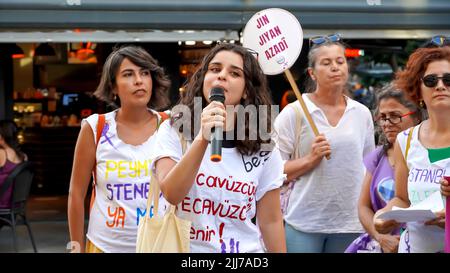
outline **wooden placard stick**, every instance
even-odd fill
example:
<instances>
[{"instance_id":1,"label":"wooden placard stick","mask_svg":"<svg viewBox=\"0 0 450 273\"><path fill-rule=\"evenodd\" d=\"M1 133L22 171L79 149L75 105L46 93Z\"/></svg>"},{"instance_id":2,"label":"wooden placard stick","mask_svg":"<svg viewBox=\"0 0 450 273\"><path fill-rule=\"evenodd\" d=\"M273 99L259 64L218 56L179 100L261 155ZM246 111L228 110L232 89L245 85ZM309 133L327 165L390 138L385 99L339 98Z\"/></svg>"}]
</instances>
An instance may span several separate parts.
<instances>
[{"instance_id":1,"label":"wooden placard stick","mask_svg":"<svg viewBox=\"0 0 450 273\"><path fill-rule=\"evenodd\" d=\"M299 101L305 115L313 131L315 136L318 136L319 134L317 127L312 119L312 118L303 99L296 83L289 69L286 69L284 72L287 77L290 84L298 100ZM326 156L327 160L330 160L330 155Z\"/></svg>"}]
</instances>

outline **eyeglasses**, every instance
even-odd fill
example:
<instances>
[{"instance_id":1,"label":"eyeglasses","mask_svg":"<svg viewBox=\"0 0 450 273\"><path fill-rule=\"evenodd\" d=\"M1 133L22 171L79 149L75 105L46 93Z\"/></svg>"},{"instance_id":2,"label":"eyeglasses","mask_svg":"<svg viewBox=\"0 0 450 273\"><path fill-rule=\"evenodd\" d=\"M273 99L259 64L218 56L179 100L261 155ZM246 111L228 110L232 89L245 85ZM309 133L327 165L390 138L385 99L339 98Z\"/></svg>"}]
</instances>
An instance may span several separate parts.
<instances>
[{"instance_id":1,"label":"eyeglasses","mask_svg":"<svg viewBox=\"0 0 450 273\"><path fill-rule=\"evenodd\" d=\"M423 47L429 48L436 47L450 46L450 37L446 37L442 35L436 35L438 36L433 36L430 41L427 41Z\"/></svg>"},{"instance_id":2,"label":"eyeglasses","mask_svg":"<svg viewBox=\"0 0 450 273\"><path fill-rule=\"evenodd\" d=\"M309 44L310 48L312 45L319 45L324 43L328 41L333 42L339 42L341 39L341 35L339 34L331 34L327 36L316 36L309 39Z\"/></svg>"},{"instance_id":3,"label":"eyeglasses","mask_svg":"<svg viewBox=\"0 0 450 273\"><path fill-rule=\"evenodd\" d=\"M423 77L422 80L423 82L426 87L433 88L437 86L439 80L442 79L444 85L448 87L450 86L450 73L444 73L443 76L440 77L435 74L430 74Z\"/></svg>"},{"instance_id":4,"label":"eyeglasses","mask_svg":"<svg viewBox=\"0 0 450 273\"><path fill-rule=\"evenodd\" d=\"M402 115L393 115L389 117L384 116L380 116L376 121L380 124L378 125L384 125L388 120L392 125L398 124L402 122L402 118L413 114L417 112L414 111L412 111Z\"/></svg>"}]
</instances>

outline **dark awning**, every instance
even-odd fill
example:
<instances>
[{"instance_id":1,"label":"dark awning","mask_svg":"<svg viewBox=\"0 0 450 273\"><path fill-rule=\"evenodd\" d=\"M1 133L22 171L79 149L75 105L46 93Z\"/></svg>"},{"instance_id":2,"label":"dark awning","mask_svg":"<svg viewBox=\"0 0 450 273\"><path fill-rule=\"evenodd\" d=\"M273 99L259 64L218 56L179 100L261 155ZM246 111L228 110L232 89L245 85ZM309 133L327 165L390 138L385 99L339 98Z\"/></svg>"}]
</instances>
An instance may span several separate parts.
<instances>
[{"instance_id":1,"label":"dark awning","mask_svg":"<svg viewBox=\"0 0 450 273\"><path fill-rule=\"evenodd\" d=\"M178 30L188 30L198 33L205 31L218 31L223 36L233 36L243 28L250 17L256 12L265 8L276 7L285 9L297 16L304 30L305 37L333 32L339 32L349 38L420 38L429 37L435 34L450 34L450 0L365 0L328 1L322 0L309 1L297 0L271 1L265 0L224 0L220 1L198 0L181 1L171 0L160 1L138 0L38 0L0 0L0 42L21 41L32 33L41 33L35 38L65 41L80 39L89 33L100 40L109 33L120 39L128 39L125 34L134 33L132 37L142 35L142 42L158 38L158 32L165 33L166 39L173 40L180 36ZM124 31L122 35L117 31Z\"/></svg>"}]
</instances>

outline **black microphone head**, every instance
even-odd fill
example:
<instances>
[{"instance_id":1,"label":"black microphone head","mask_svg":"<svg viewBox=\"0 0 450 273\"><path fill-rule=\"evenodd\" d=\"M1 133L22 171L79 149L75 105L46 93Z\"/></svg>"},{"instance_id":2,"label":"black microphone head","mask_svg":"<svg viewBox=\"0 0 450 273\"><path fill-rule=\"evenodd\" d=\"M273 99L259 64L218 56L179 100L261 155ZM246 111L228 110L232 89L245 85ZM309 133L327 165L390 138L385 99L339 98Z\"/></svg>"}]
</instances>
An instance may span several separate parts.
<instances>
[{"instance_id":1,"label":"black microphone head","mask_svg":"<svg viewBox=\"0 0 450 273\"><path fill-rule=\"evenodd\" d=\"M210 90L209 99L211 101L218 101L222 103L224 103L225 99L224 93L224 89L220 87L215 87Z\"/></svg>"}]
</instances>

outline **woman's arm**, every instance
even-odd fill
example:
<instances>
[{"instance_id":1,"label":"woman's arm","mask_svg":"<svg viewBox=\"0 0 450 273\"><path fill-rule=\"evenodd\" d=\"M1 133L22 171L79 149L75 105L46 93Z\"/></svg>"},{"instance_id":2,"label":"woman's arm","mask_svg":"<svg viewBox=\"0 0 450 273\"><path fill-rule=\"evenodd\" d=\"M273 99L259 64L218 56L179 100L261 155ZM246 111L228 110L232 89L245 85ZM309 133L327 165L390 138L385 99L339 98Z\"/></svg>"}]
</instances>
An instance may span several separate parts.
<instances>
[{"instance_id":1,"label":"woman's arm","mask_svg":"<svg viewBox=\"0 0 450 273\"><path fill-rule=\"evenodd\" d=\"M384 253L394 253L398 251L399 236L387 234L380 234L375 228L373 219L374 217L374 213L371 202L370 191L372 180L372 175L370 172L366 172L358 204L358 213L360 221L367 233L373 238L378 241Z\"/></svg>"},{"instance_id":2,"label":"woman's arm","mask_svg":"<svg viewBox=\"0 0 450 273\"><path fill-rule=\"evenodd\" d=\"M287 176L286 182L290 181L299 177L308 172L314 168L314 166L310 157L306 156L300 158L286 161L285 165L284 166L284 172Z\"/></svg>"},{"instance_id":3,"label":"woman's arm","mask_svg":"<svg viewBox=\"0 0 450 273\"><path fill-rule=\"evenodd\" d=\"M280 189L278 188L265 193L265 194L257 203L257 216L258 224L260 228L264 243L266 247L268 252L282 253L286 253L286 244L285 233L283 225L283 220L281 212L280 201Z\"/></svg>"},{"instance_id":4,"label":"woman's arm","mask_svg":"<svg viewBox=\"0 0 450 273\"><path fill-rule=\"evenodd\" d=\"M71 243L78 243L80 247L80 251L84 252L85 247L84 218L84 202L89 184L93 167L95 166L96 148L94 140L94 136L89 124L85 123L82 127L79 134L75 149L68 199L68 220Z\"/></svg>"},{"instance_id":5,"label":"woman's arm","mask_svg":"<svg viewBox=\"0 0 450 273\"><path fill-rule=\"evenodd\" d=\"M166 200L171 204L176 205L181 202L188 193L192 186L199 169L206 150L208 145L212 129L219 127L224 128L226 116L225 108L223 104L217 101L213 101L203 109L201 119L201 129L188 150L182 157L180 161L177 164L174 160L167 157L158 159L155 163L156 176L159 182L161 190Z\"/></svg>"},{"instance_id":6,"label":"woman's arm","mask_svg":"<svg viewBox=\"0 0 450 273\"><path fill-rule=\"evenodd\" d=\"M370 189L372 181L372 175L370 172L366 172L366 174L364 178L362 187L358 204L358 213L359 219L361 223L366 231L372 238L376 238L378 233L375 229L373 224L373 220L374 212L372 208L370 193Z\"/></svg>"},{"instance_id":7,"label":"woman's arm","mask_svg":"<svg viewBox=\"0 0 450 273\"><path fill-rule=\"evenodd\" d=\"M176 205L181 202L188 193L192 186L201 163L206 149L208 145L208 141L198 138L196 138L186 153L178 163L172 159L167 157L159 159L155 164L156 168L156 175L159 182L160 180L160 187L166 200L171 204Z\"/></svg>"},{"instance_id":8,"label":"woman's arm","mask_svg":"<svg viewBox=\"0 0 450 273\"><path fill-rule=\"evenodd\" d=\"M386 206L375 213L374 218L374 224L377 231L381 233L388 233L392 231L392 230L400 224L393 220L385 220L377 219L378 215L387 211L391 211L393 206L405 208L409 207L410 203L408 195L407 184L408 173L409 171L399 145L397 141L394 145L395 179L395 197L388 202Z\"/></svg>"},{"instance_id":9,"label":"woman's arm","mask_svg":"<svg viewBox=\"0 0 450 273\"><path fill-rule=\"evenodd\" d=\"M286 161L284 168L284 172L287 176L287 181L294 179L310 171L316 167L321 161L324 157L331 154L331 148L328 142L323 134L319 134L314 140L311 147L311 152L307 155L303 157L296 159Z\"/></svg>"},{"instance_id":10,"label":"woman's arm","mask_svg":"<svg viewBox=\"0 0 450 273\"><path fill-rule=\"evenodd\" d=\"M6 162L7 156L6 150L2 148L0 148L0 167L3 167L4 166Z\"/></svg>"}]
</instances>

